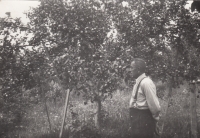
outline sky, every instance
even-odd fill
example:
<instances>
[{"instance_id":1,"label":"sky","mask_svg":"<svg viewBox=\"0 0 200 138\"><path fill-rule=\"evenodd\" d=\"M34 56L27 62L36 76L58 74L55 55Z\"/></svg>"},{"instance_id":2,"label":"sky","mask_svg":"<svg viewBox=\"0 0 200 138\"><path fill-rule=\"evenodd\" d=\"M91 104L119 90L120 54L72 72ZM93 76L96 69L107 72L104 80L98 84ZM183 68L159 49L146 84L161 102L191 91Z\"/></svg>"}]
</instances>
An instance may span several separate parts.
<instances>
[{"instance_id":1,"label":"sky","mask_svg":"<svg viewBox=\"0 0 200 138\"><path fill-rule=\"evenodd\" d=\"M6 12L11 12L11 17L15 18L17 17L21 17L22 21L22 22L26 23L28 22L28 18L27 20L25 13L24 15L24 12L29 10L31 6L32 7L37 7L37 6L39 3L39 1L35 0L0 0L0 17L6 17Z\"/></svg>"}]
</instances>

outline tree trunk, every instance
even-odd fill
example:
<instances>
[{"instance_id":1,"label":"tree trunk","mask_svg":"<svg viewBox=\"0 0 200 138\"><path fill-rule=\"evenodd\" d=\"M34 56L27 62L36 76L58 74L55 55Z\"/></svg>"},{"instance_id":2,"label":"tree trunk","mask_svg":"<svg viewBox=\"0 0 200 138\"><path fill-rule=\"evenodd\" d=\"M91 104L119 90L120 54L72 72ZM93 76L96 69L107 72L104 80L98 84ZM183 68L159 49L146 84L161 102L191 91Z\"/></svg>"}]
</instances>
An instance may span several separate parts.
<instances>
[{"instance_id":1,"label":"tree trunk","mask_svg":"<svg viewBox=\"0 0 200 138\"><path fill-rule=\"evenodd\" d=\"M101 112L101 101L99 98L96 102L96 107L97 111L96 109L95 120L95 125L97 129L100 129L101 123L101 114L100 116Z\"/></svg>"},{"instance_id":2,"label":"tree trunk","mask_svg":"<svg viewBox=\"0 0 200 138\"><path fill-rule=\"evenodd\" d=\"M190 125L191 127L191 131L190 129L191 133L191 138L197 138L197 119L196 104L196 94L198 90L197 87L196 83L191 83L190 86L190 121L191 125Z\"/></svg>"},{"instance_id":3,"label":"tree trunk","mask_svg":"<svg viewBox=\"0 0 200 138\"><path fill-rule=\"evenodd\" d=\"M45 94L43 89L42 86L40 86L42 91L42 95L44 103L47 116L50 130L50 134L51 132L51 124L48 110L46 102Z\"/></svg>"},{"instance_id":4,"label":"tree trunk","mask_svg":"<svg viewBox=\"0 0 200 138\"><path fill-rule=\"evenodd\" d=\"M165 109L167 110L164 111L163 118L163 123L161 127L160 134L161 132L161 137L162 137L164 126L167 119L166 116L167 118L167 114L169 106L169 102L171 97L172 91L172 80L170 77L168 80L167 87L167 91L166 89L167 93L167 96L166 94L167 98L167 104Z\"/></svg>"}]
</instances>

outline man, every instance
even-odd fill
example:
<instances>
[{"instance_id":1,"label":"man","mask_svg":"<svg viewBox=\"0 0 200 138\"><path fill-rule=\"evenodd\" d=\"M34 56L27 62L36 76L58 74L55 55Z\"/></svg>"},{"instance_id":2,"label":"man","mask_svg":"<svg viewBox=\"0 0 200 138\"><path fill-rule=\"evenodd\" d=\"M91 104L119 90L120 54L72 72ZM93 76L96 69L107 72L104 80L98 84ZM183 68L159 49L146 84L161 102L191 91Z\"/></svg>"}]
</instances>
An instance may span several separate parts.
<instances>
[{"instance_id":1,"label":"man","mask_svg":"<svg viewBox=\"0 0 200 138\"><path fill-rule=\"evenodd\" d=\"M131 133L131 137L134 138L153 138L154 133L156 125L156 123L159 119L160 107L158 98L156 94L156 88L152 80L148 77L145 74L146 65L144 60L139 58L135 58L133 62L131 64L129 68L127 68L128 73L135 79L136 79L136 82L134 86L130 101L130 113Z\"/></svg>"}]
</instances>

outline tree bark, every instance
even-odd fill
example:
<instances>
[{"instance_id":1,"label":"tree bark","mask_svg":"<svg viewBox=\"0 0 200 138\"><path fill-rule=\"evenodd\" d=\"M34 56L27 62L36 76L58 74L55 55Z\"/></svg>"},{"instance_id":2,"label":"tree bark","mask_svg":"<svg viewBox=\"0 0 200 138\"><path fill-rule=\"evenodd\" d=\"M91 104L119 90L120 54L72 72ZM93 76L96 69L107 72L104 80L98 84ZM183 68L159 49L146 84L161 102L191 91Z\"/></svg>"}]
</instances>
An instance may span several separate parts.
<instances>
[{"instance_id":1,"label":"tree bark","mask_svg":"<svg viewBox=\"0 0 200 138\"><path fill-rule=\"evenodd\" d=\"M95 121L95 125L97 129L100 129L101 123L101 100L99 99L97 100L96 101L96 105L97 109L96 107Z\"/></svg>"},{"instance_id":2,"label":"tree bark","mask_svg":"<svg viewBox=\"0 0 200 138\"><path fill-rule=\"evenodd\" d=\"M191 125L190 125L191 127L191 131L190 129L191 133L191 138L197 138L197 119L196 104L196 94L198 90L197 88L197 84L195 83L190 83L190 121Z\"/></svg>"},{"instance_id":3,"label":"tree bark","mask_svg":"<svg viewBox=\"0 0 200 138\"><path fill-rule=\"evenodd\" d=\"M40 87L42 92L42 95L43 99L46 112L48 120L50 131L50 133L52 129L51 128L51 124L48 110L46 102L45 94L43 89L41 85Z\"/></svg>"}]
</instances>

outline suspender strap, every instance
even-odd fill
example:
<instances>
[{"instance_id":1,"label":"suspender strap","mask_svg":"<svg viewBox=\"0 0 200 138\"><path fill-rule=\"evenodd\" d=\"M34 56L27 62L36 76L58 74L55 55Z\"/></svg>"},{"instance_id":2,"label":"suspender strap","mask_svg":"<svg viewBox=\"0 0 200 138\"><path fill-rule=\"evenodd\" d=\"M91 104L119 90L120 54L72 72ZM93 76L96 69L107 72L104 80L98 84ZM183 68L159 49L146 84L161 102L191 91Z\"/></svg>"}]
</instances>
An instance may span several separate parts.
<instances>
[{"instance_id":1,"label":"suspender strap","mask_svg":"<svg viewBox=\"0 0 200 138\"><path fill-rule=\"evenodd\" d=\"M144 78L142 78L137 87L135 96L134 97L135 100L137 100L137 97L140 84L143 79L146 78L145 76Z\"/></svg>"}]
</instances>

